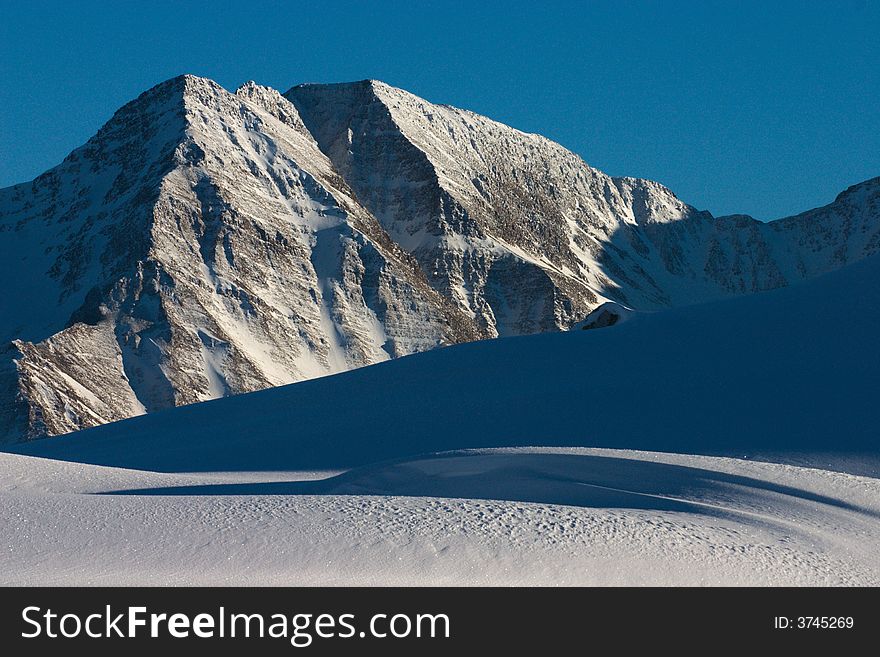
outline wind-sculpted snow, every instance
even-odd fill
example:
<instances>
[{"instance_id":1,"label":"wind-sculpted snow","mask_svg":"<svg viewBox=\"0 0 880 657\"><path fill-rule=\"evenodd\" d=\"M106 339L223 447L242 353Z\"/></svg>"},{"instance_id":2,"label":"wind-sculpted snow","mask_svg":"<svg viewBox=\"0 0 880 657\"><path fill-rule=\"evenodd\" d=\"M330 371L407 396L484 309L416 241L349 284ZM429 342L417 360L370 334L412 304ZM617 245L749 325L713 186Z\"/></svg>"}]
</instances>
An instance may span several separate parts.
<instances>
[{"instance_id":1,"label":"wind-sculpted snow","mask_svg":"<svg viewBox=\"0 0 880 657\"><path fill-rule=\"evenodd\" d=\"M4 549L0 554L0 584L87 585L878 585L880 574L876 557L880 544L880 480L745 460L613 450L519 448L448 453L373 465L334 476L313 472L158 474L0 454L0 522L5 529Z\"/></svg>"},{"instance_id":2,"label":"wind-sculpted snow","mask_svg":"<svg viewBox=\"0 0 880 657\"><path fill-rule=\"evenodd\" d=\"M609 177L557 144L466 111L433 104L379 82L298 86L285 95L250 82L231 94L212 81L183 75L158 85L119 110L93 138L35 181L0 190L0 440L13 441L66 433L141 414L309 379L461 342L614 323L597 308L617 308L614 317L780 287L857 262L880 250L880 178L856 185L826 207L766 225L744 216L714 218L687 205L657 182Z\"/></svg>"}]
</instances>

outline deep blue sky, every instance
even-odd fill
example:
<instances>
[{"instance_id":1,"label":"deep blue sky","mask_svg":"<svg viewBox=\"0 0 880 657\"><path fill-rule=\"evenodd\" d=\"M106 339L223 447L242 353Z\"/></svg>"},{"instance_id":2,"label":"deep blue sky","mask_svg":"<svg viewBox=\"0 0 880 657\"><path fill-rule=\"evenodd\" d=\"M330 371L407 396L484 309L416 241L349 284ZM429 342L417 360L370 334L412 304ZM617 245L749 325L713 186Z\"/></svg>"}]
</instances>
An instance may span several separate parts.
<instances>
[{"instance_id":1,"label":"deep blue sky","mask_svg":"<svg viewBox=\"0 0 880 657\"><path fill-rule=\"evenodd\" d=\"M880 174L880 3L876 0L829 2L509 2L326 2L319 0L296 2L53 2L0 0L0 187L33 178L89 138L118 107L152 85L184 71L212 78L230 90L249 79L284 90L303 81L324 82L377 78L432 100L471 109L526 131L542 133L580 154L587 162L611 174L647 177L663 182L687 202L717 214L744 212L769 220L829 202L843 187Z\"/></svg>"}]
</instances>

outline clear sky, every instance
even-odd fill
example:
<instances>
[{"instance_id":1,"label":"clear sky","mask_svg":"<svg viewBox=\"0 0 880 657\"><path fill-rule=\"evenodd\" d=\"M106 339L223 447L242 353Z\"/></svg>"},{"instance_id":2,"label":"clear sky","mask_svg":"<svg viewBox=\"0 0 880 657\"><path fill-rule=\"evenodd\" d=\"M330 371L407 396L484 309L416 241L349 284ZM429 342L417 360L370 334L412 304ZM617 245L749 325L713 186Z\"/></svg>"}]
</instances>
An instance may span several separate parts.
<instances>
[{"instance_id":1,"label":"clear sky","mask_svg":"<svg viewBox=\"0 0 880 657\"><path fill-rule=\"evenodd\" d=\"M668 1L604 2L373 1L121 2L0 0L0 187L34 178L91 136L117 108L157 82L184 72L210 77L230 90L250 79L284 90L300 82L331 82L378 78L431 100L471 109L523 130L540 133L558 141L607 173L651 178L666 184L685 201L719 215L741 211L768 220L829 202L846 186L880 174L880 0L757 2Z\"/></svg>"}]
</instances>

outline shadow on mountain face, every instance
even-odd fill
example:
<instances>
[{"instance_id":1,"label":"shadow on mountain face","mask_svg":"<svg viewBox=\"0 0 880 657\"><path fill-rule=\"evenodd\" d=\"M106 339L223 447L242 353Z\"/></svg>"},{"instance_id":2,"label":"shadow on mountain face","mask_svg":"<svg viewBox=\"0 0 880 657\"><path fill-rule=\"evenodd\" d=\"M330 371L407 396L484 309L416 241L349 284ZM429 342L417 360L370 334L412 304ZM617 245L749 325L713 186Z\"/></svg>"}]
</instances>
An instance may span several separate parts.
<instances>
[{"instance_id":1,"label":"shadow on mountain face","mask_svg":"<svg viewBox=\"0 0 880 657\"><path fill-rule=\"evenodd\" d=\"M753 478L699 468L632 459L570 453L502 452L436 455L409 461L388 462L356 469L324 480L310 481L199 485L115 491L109 495L363 495L454 498L538 503L600 508L620 508L688 512L724 516L734 513L759 513L763 516L776 507L784 517L795 518L798 507L814 509L816 503L879 518L880 514L833 498Z\"/></svg>"},{"instance_id":2,"label":"shadow on mountain face","mask_svg":"<svg viewBox=\"0 0 880 657\"><path fill-rule=\"evenodd\" d=\"M503 339L455 346L299 384L155 413L62 437L9 447L8 451L63 460L163 472L289 470L341 470L386 460L457 449L521 446L586 446L739 456L773 452L778 460L811 452L845 455L862 464L860 474L878 475L880 408L880 349L874 348L880 327L880 256L808 283L726 301L649 314L606 329ZM834 467L800 458L798 463Z\"/></svg>"}]
</instances>

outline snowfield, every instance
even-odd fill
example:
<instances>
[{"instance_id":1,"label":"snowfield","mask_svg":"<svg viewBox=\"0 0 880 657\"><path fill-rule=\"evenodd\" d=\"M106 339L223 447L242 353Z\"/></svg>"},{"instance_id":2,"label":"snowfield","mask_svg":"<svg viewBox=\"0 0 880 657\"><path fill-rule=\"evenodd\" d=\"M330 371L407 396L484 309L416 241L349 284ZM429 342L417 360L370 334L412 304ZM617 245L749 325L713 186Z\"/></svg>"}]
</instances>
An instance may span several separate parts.
<instances>
[{"instance_id":1,"label":"snowfield","mask_svg":"<svg viewBox=\"0 0 880 657\"><path fill-rule=\"evenodd\" d=\"M748 297L633 317L611 328L487 341L443 349L313 381L155 413L65 436L7 448L0 456L1 583L8 584L572 585L576 584L689 585L880 585L879 389L880 258L874 257L808 283Z\"/></svg>"},{"instance_id":2,"label":"snowfield","mask_svg":"<svg viewBox=\"0 0 880 657\"><path fill-rule=\"evenodd\" d=\"M813 469L724 458L580 448L518 448L447 453L365 467L334 476L318 473L163 474L60 462L9 454L0 456L0 521L6 529L0 568L2 584L287 585L540 585L687 584L876 585L880 582L880 480Z\"/></svg>"}]
</instances>

